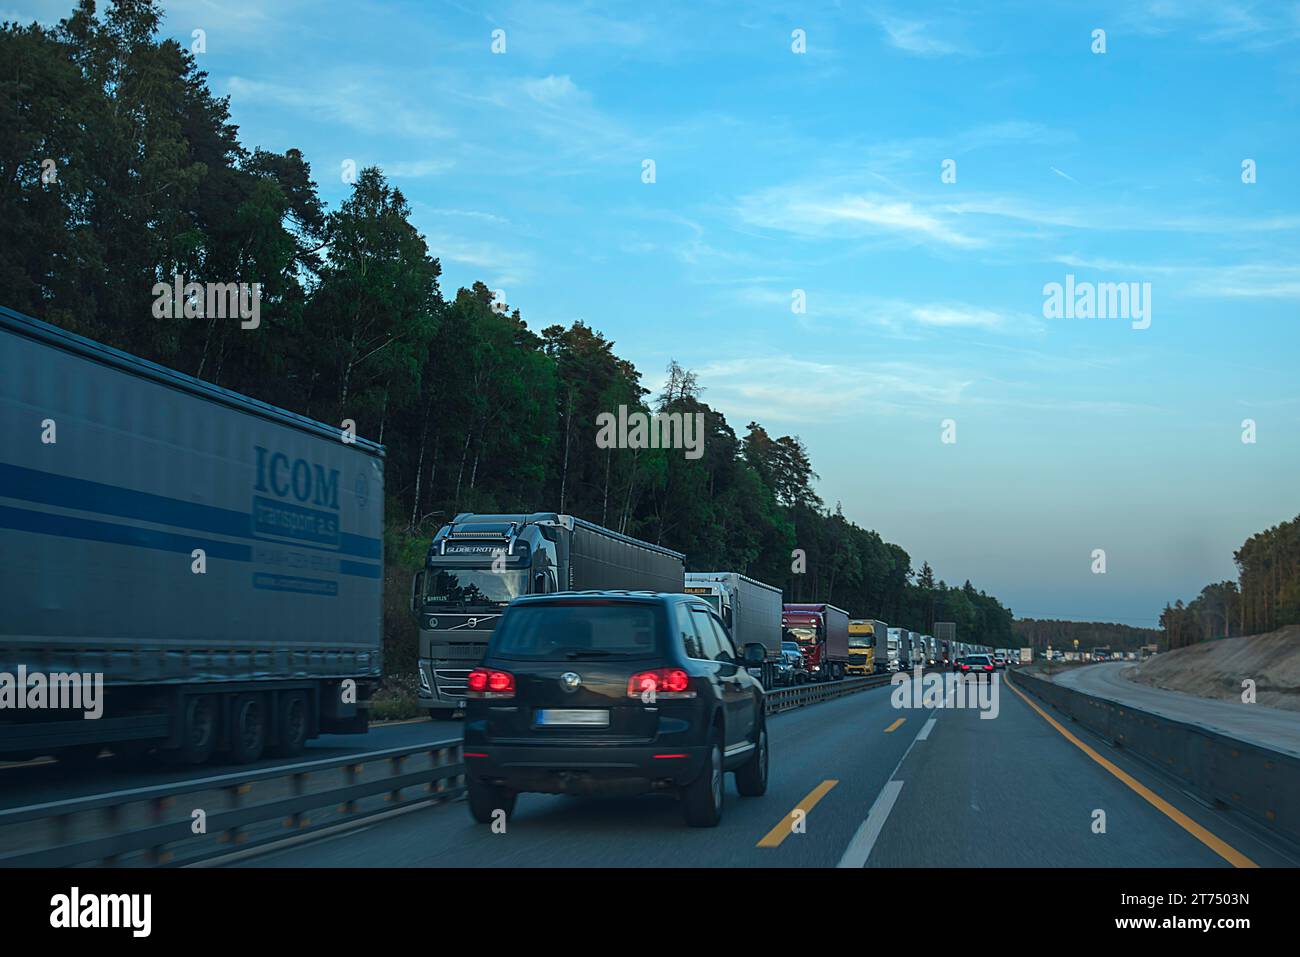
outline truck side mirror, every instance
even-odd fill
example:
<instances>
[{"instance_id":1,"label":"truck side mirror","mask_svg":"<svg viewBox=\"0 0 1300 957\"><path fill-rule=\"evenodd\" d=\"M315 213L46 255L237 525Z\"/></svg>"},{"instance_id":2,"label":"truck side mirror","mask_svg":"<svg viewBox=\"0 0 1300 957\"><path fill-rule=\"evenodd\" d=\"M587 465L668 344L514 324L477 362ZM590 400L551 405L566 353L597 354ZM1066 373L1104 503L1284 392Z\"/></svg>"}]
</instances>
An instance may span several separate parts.
<instances>
[{"instance_id":1,"label":"truck side mirror","mask_svg":"<svg viewBox=\"0 0 1300 957\"><path fill-rule=\"evenodd\" d=\"M420 595L422 595L423 589L424 571L422 570L413 575L410 602L412 615L418 616L421 609L420 604Z\"/></svg>"},{"instance_id":2,"label":"truck side mirror","mask_svg":"<svg viewBox=\"0 0 1300 957\"><path fill-rule=\"evenodd\" d=\"M760 643L752 642L746 644L744 648L743 662L746 667L755 666L760 666L764 663L766 655L766 648Z\"/></svg>"},{"instance_id":3,"label":"truck side mirror","mask_svg":"<svg viewBox=\"0 0 1300 957\"><path fill-rule=\"evenodd\" d=\"M545 572L538 571L534 576L534 583L533 594L544 594L547 590L547 577Z\"/></svg>"}]
</instances>

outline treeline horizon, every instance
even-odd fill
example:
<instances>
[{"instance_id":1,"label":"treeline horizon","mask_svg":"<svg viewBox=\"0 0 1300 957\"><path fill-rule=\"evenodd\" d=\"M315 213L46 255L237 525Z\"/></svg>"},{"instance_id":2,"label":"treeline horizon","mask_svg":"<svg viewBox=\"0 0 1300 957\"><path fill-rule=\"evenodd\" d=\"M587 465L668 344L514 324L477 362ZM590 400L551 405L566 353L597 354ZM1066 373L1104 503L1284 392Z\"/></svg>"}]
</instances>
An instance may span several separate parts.
<instances>
[{"instance_id":1,"label":"treeline horizon","mask_svg":"<svg viewBox=\"0 0 1300 957\"><path fill-rule=\"evenodd\" d=\"M1079 651L1087 651L1097 647L1109 647L1115 650L1136 651L1142 646L1152 644L1160 645L1164 635L1160 630L1107 622L1087 622L1053 619L1018 618L1013 621L1013 632L1022 647L1031 647L1040 652L1050 646L1054 650L1073 651L1077 639Z\"/></svg>"},{"instance_id":2,"label":"treeline horizon","mask_svg":"<svg viewBox=\"0 0 1300 957\"><path fill-rule=\"evenodd\" d=\"M1181 599L1166 605L1159 619L1171 649L1207 640L1271 632L1287 625L1300 624L1300 515L1251 536L1232 554L1239 573L1238 581L1226 580L1206 585L1194 599L1185 604Z\"/></svg>"}]
</instances>

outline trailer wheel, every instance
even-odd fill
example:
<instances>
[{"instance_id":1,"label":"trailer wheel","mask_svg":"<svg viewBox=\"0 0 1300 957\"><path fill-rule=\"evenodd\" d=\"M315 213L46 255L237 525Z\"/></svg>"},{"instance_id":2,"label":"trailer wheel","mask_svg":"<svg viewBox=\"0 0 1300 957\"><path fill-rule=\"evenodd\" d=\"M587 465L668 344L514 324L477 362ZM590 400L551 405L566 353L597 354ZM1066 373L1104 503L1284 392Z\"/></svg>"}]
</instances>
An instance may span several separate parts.
<instances>
[{"instance_id":1,"label":"trailer wheel","mask_svg":"<svg viewBox=\"0 0 1300 957\"><path fill-rule=\"evenodd\" d=\"M280 697L277 717L278 739L271 752L278 757L292 757L301 754L305 747L308 729L307 705L305 695L301 692L289 692Z\"/></svg>"},{"instance_id":2,"label":"trailer wheel","mask_svg":"<svg viewBox=\"0 0 1300 957\"><path fill-rule=\"evenodd\" d=\"M213 697L209 695L193 695L185 698L182 705L181 745L169 754L178 762L190 764L202 764L209 758L215 746L217 735L217 713Z\"/></svg>"},{"instance_id":3,"label":"trailer wheel","mask_svg":"<svg viewBox=\"0 0 1300 957\"><path fill-rule=\"evenodd\" d=\"M230 751L232 760L239 764L255 762L261 757L266 743L267 732L266 711L263 696L256 694L241 694L234 697L231 708L230 736Z\"/></svg>"}]
</instances>

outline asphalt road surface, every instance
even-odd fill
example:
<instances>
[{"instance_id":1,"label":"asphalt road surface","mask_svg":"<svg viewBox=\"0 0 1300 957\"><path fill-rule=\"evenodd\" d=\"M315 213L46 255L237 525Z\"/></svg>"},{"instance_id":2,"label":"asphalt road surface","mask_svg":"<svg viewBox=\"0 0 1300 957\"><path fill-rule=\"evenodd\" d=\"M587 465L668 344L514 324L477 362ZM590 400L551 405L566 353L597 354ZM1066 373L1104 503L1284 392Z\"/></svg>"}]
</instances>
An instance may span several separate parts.
<instances>
[{"instance_id":1,"label":"asphalt road surface","mask_svg":"<svg viewBox=\"0 0 1300 957\"><path fill-rule=\"evenodd\" d=\"M1055 675L1056 683L1095 696L1111 700L1269 748L1300 756L1300 713L1254 704L1205 698L1180 692L1155 688L1129 680L1124 673L1138 666L1123 662L1106 662L1073 668Z\"/></svg>"},{"instance_id":2,"label":"asphalt road surface","mask_svg":"<svg viewBox=\"0 0 1300 957\"><path fill-rule=\"evenodd\" d=\"M674 799L659 795L625 799L593 799L523 794L504 834L472 822L463 802L423 807L330 835L236 860L240 866L301 867L656 867L660 866L743 867L977 867L986 866L1135 867L1296 866L1299 862L1258 832L1190 797L1150 769L1077 728L1054 725L1049 708L999 683L997 717L983 719L975 709L893 707L890 688L874 689L770 718L772 765L770 788L763 798L741 798L729 776L724 821L715 829L687 829ZM792 828L796 808L804 811L802 828Z\"/></svg>"}]
</instances>

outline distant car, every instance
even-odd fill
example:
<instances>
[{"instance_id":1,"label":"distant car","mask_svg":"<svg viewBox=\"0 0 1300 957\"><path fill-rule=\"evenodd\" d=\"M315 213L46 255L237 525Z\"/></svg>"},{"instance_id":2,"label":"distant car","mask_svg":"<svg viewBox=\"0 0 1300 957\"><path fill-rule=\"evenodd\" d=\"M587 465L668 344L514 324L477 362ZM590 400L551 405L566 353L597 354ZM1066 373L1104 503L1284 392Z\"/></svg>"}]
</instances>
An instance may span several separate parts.
<instances>
[{"instance_id":1,"label":"distant car","mask_svg":"<svg viewBox=\"0 0 1300 957\"><path fill-rule=\"evenodd\" d=\"M763 664L764 646L755 642L738 651L722 621L704 600L681 594L588 592L530 595L509 603L493 633L482 664L469 673L463 747L469 811L478 823L492 823L502 812L508 819L521 792L581 795L626 795L652 791L678 794L687 825L715 827L723 816L725 772L734 772L737 791L744 796L761 796L767 789L769 752L764 689L745 668Z\"/></svg>"},{"instance_id":2,"label":"distant car","mask_svg":"<svg viewBox=\"0 0 1300 957\"><path fill-rule=\"evenodd\" d=\"M992 657L986 654L978 654L976 655L969 655L959 659L954 670L963 675L970 674L994 674L996 666Z\"/></svg>"},{"instance_id":3,"label":"distant car","mask_svg":"<svg viewBox=\"0 0 1300 957\"><path fill-rule=\"evenodd\" d=\"M796 641L782 641L781 659L778 665L778 682L785 684L796 684L803 683L807 677L804 657Z\"/></svg>"},{"instance_id":4,"label":"distant car","mask_svg":"<svg viewBox=\"0 0 1300 957\"><path fill-rule=\"evenodd\" d=\"M994 656L994 660L995 668L1004 670L1007 665L1007 660L1004 655L999 654Z\"/></svg>"}]
</instances>

